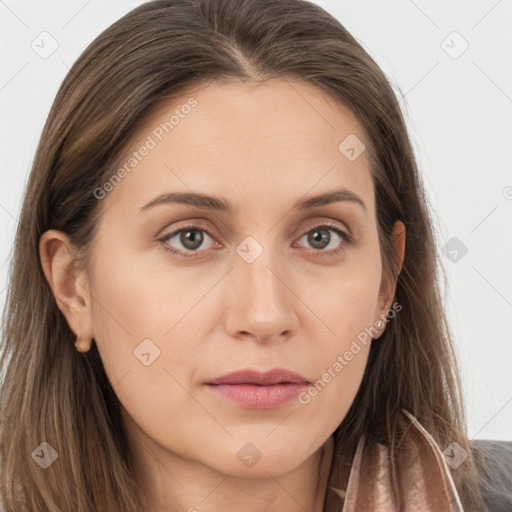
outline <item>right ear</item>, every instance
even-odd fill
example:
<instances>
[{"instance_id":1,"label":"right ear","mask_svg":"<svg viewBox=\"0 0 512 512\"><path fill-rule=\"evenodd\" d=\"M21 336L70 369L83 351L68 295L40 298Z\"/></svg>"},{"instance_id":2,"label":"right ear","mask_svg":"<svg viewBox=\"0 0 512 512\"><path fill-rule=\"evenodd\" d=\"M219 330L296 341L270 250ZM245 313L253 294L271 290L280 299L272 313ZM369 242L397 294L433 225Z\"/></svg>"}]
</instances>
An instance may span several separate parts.
<instances>
[{"instance_id":1,"label":"right ear","mask_svg":"<svg viewBox=\"0 0 512 512\"><path fill-rule=\"evenodd\" d=\"M81 338L88 339L93 339L91 298L86 274L73 268L72 262L76 251L69 239L63 232L55 230L49 230L42 235L39 242L39 252L43 270L59 308L64 315L72 331Z\"/></svg>"}]
</instances>

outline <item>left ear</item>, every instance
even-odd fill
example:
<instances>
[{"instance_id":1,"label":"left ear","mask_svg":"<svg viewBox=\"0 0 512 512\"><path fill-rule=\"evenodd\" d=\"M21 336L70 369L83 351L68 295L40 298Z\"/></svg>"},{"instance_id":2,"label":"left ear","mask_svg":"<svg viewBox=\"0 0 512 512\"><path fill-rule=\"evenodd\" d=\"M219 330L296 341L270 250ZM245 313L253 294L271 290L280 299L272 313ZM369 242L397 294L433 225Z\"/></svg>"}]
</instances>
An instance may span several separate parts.
<instances>
[{"instance_id":1,"label":"left ear","mask_svg":"<svg viewBox=\"0 0 512 512\"><path fill-rule=\"evenodd\" d=\"M396 286L397 282L387 275L383 275L379 294L379 308L376 312L375 324L386 315L392 304L392 301L395 294ZM403 263L405 251L405 247L406 231L405 226L402 222L397 220L395 223L392 234L392 240L395 252L394 259L394 266L398 275L400 273ZM385 328L385 322L383 327L374 339L377 339L381 335Z\"/></svg>"}]
</instances>

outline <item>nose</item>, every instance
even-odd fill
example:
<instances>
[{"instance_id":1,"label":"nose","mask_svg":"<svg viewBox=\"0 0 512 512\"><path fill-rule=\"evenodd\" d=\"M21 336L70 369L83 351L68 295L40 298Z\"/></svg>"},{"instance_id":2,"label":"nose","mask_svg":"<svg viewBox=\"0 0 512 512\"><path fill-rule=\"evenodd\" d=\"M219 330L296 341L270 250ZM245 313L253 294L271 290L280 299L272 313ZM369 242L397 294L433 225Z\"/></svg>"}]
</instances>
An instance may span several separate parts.
<instances>
[{"instance_id":1,"label":"nose","mask_svg":"<svg viewBox=\"0 0 512 512\"><path fill-rule=\"evenodd\" d=\"M229 302L226 306L226 327L228 334L237 339L252 339L261 344L282 342L291 337L297 332L298 320L296 309L300 302L293 292L293 287L290 274L285 265L272 255L270 250L266 250L253 262L249 263L237 255L235 259L234 267L231 271L228 285L229 291Z\"/></svg>"}]
</instances>

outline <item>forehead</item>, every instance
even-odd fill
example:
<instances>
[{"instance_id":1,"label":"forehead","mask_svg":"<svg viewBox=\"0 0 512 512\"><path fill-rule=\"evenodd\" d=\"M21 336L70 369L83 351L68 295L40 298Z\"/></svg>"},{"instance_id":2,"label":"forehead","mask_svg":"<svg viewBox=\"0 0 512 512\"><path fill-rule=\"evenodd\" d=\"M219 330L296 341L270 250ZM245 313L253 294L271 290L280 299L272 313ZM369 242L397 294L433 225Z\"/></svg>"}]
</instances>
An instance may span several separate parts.
<instances>
[{"instance_id":1,"label":"forehead","mask_svg":"<svg viewBox=\"0 0 512 512\"><path fill-rule=\"evenodd\" d=\"M369 199L372 192L372 183L365 149L365 134L351 111L343 104L310 83L279 79L260 84L235 82L215 82L188 90L155 110L139 127L119 162L117 167L125 166L127 177L113 192L134 204L149 199L152 194L165 188L225 195L229 191L246 201L257 194L262 199L290 196L293 202L309 192L318 193L330 188L344 186ZM346 151L352 145L360 156L348 159Z\"/></svg>"},{"instance_id":2,"label":"forehead","mask_svg":"<svg viewBox=\"0 0 512 512\"><path fill-rule=\"evenodd\" d=\"M363 139L363 131L350 109L311 83L289 79L274 79L262 83L214 82L191 89L156 109L139 129L139 136L154 132L157 140L172 132L175 145L191 145L191 130L204 136L200 141L194 140L195 147L200 148L211 141L224 140L234 147L244 145L256 148L262 143L271 144L276 151L280 146L271 142L284 137L290 144L294 138L298 141L310 141L316 144L320 143L320 149L337 149L340 136L354 134ZM167 132L160 124L170 123ZM158 133L160 126L165 133Z\"/></svg>"}]
</instances>

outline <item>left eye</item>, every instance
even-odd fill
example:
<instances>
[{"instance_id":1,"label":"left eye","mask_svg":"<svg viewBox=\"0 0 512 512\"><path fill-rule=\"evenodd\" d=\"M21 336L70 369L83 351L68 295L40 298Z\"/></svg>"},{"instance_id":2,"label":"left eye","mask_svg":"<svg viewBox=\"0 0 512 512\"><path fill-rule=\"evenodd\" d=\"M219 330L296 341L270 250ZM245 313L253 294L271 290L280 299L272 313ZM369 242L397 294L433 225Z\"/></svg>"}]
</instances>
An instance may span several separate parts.
<instances>
[{"instance_id":1,"label":"left eye","mask_svg":"<svg viewBox=\"0 0 512 512\"><path fill-rule=\"evenodd\" d=\"M204 242L205 236L213 240L213 246L217 244L206 230L198 226L184 226L170 234L165 236L158 240L165 250L182 257L198 257L198 250ZM314 254L336 255L351 243L352 239L349 235L334 225L326 224L322 224L307 231L299 240L301 240L306 236L307 242L314 246L312 250ZM335 237L340 240L332 250L325 250L325 247L329 246L333 238L329 233L334 231ZM173 244L180 243L185 250L181 249L174 249ZM176 236L178 241L171 242Z\"/></svg>"},{"instance_id":2,"label":"left eye","mask_svg":"<svg viewBox=\"0 0 512 512\"><path fill-rule=\"evenodd\" d=\"M311 229L300 238L307 237L307 242L313 246L314 252L316 254L322 252L330 254L336 254L344 248L343 245L349 244L351 240L347 233L332 225L320 225ZM335 247L330 250L323 250L330 244L333 238L329 233L334 231L335 237L341 240L342 247L340 249L340 242L338 242Z\"/></svg>"}]
</instances>

